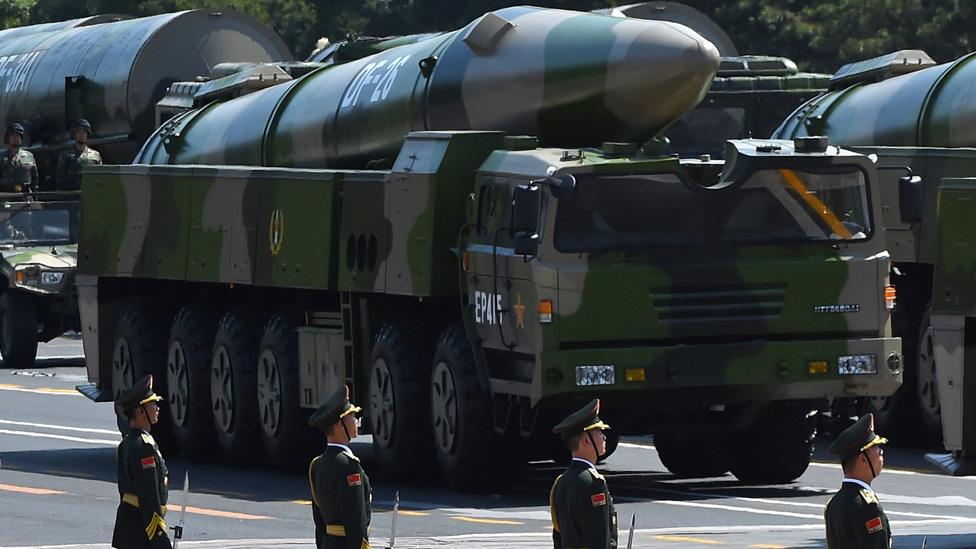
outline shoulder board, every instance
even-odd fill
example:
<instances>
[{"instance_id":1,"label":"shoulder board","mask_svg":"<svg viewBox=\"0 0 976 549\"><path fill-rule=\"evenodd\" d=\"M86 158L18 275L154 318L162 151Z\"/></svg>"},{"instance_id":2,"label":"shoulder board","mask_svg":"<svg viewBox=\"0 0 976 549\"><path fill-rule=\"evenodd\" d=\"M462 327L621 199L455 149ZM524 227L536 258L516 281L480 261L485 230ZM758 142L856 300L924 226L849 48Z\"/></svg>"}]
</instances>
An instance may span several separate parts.
<instances>
[{"instance_id":1,"label":"shoulder board","mask_svg":"<svg viewBox=\"0 0 976 549\"><path fill-rule=\"evenodd\" d=\"M350 452L343 450L342 449L342 454L355 461L359 463L360 459Z\"/></svg>"},{"instance_id":2,"label":"shoulder board","mask_svg":"<svg viewBox=\"0 0 976 549\"><path fill-rule=\"evenodd\" d=\"M605 481L605 477L601 474L594 468L587 468L588 472L596 479Z\"/></svg>"},{"instance_id":3,"label":"shoulder board","mask_svg":"<svg viewBox=\"0 0 976 549\"><path fill-rule=\"evenodd\" d=\"M152 436L147 433L141 433L141 437L142 441L148 444L155 446L155 441Z\"/></svg>"},{"instance_id":4,"label":"shoulder board","mask_svg":"<svg viewBox=\"0 0 976 549\"><path fill-rule=\"evenodd\" d=\"M859 493L865 502L869 504L878 504L879 502L876 495L870 491L866 489L860 489Z\"/></svg>"}]
</instances>

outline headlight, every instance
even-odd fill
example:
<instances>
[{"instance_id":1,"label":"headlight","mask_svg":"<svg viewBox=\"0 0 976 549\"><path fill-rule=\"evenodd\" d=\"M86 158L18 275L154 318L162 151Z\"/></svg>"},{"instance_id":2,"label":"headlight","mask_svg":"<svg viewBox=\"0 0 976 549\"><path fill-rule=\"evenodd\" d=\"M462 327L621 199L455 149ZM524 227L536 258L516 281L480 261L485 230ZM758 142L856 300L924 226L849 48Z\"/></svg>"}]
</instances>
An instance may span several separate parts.
<instances>
[{"instance_id":1,"label":"headlight","mask_svg":"<svg viewBox=\"0 0 976 549\"><path fill-rule=\"evenodd\" d=\"M43 285L56 285L60 284L64 276L64 272L43 272L41 275L41 281Z\"/></svg>"},{"instance_id":2,"label":"headlight","mask_svg":"<svg viewBox=\"0 0 976 549\"><path fill-rule=\"evenodd\" d=\"M584 365L575 367L576 375L576 383L580 386L605 385L611 385L615 383L614 365Z\"/></svg>"},{"instance_id":3,"label":"headlight","mask_svg":"<svg viewBox=\"0 0 976 549\"><path fill-rule=\"evenodd\" d=\"M865 354L863 355L845 355L838 357L838 373L842 375L851 375L874 374L878 373L877 366L876 355L872 354Z\"/></svg>"}]
</instances>

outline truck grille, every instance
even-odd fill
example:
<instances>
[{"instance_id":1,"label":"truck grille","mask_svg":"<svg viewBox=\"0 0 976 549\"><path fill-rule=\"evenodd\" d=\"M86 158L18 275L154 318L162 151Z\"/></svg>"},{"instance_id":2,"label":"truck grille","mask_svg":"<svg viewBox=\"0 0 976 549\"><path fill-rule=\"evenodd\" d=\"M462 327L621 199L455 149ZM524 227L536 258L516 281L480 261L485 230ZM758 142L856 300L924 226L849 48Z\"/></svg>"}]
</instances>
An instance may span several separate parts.
<instances>
[{"instance_id":1,"label":"truck grille","mask_svg":"<svg viewBox=\"0 0 976 549\"><path fill-rule=\"evenodd\" d=\"M708 322L734 320L767 320L779 317L782 312L786 291L786 284L770 284L766 285L742 285L719 287L669 287L651 288L650 293L654 308L661 322L679 323Z\"/></svg>"}]
</instances>

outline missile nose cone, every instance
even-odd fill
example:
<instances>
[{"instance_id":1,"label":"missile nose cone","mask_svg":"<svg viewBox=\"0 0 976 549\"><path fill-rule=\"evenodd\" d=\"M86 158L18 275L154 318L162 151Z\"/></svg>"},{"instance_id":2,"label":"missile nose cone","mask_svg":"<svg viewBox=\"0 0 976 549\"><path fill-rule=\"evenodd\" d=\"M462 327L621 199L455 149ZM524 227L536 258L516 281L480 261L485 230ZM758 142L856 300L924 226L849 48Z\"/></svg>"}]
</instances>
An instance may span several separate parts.
<instances>
[{"instance_id":1,"label":"missile nose cone","mask_svg":"<svg viewBox=\"0 0 976 549\"><path fill-rule=\"evenodd\" d=\"M667 22L654 22L651 28L636 29L646 22L630 20L635 29L621 29L617 32L632 34L632 39L615 47L607 70L606 101L611 112L635 128L662 128L698 104L707 92L720 63L720 54L713 44L691 29L680 24Z\"/></svg>"}]
</instances>

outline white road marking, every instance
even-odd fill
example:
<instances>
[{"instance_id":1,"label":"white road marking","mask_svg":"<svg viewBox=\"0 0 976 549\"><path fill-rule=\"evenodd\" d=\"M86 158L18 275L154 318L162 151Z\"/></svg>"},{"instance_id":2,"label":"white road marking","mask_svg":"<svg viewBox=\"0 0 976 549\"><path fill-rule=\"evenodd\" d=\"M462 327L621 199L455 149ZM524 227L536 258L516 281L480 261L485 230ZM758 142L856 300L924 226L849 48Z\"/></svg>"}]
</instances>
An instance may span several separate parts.
<instances>
[{"instance_id":1,"label":"white road marking","mask_svg":"<svg viewBox=\"0 0 976 549\"><path fill-rule=\"evenodd\" d=\"M34 423L0 419L0 424L14 425L24 427L30 427L69 431L116 435L121 436L117 429L113 430L89 428L74 427L59 425Z\"/></svg>"},{"instance_id":2,"label":"white road marking","mask_svg":"<svg viewBox=\"0 0 976 549\"><path fill-rule=\"evenodd\" d=\"M121 438L116 440L96 439L91 439L61 435L23 431L19 431L0 429L0 434L22 436L41 438L47 438L98 445L117 446L121 442Z\"/></svg>"},{"instance_id":3,"label":"white road marking","mask_svg":"<svg viewBox=\"0 0 976 549\"><path fill-rule=\"evenodd\" d=\"M502 511L489 509L467 508L443 508L439 510L449 514L459 515L476 518L495 519L534 520L551 521L551 516L549 510L529 511Z\"/></svg>"},{"instance_id":4,"label":"white road marking","mask_svg":"<svg viewBox=\"0 0 976 549\"><path fill-rule=\"evenodd\" d=\"M926 472L902 469L895 469L885 467L883 473L884 474L908 475L913 476L931 476L943 478L948 478L947 475L931 472ZM655 447L648 445L624 442L620 442L617 446L648 451L657 452ZM815 467L828 468L837 470L841 470L841 465L833 463L811 462L809 467ZM962 476L953 478L968 480L976 480L976 476Z\"/></svg>"}]
</instances>

